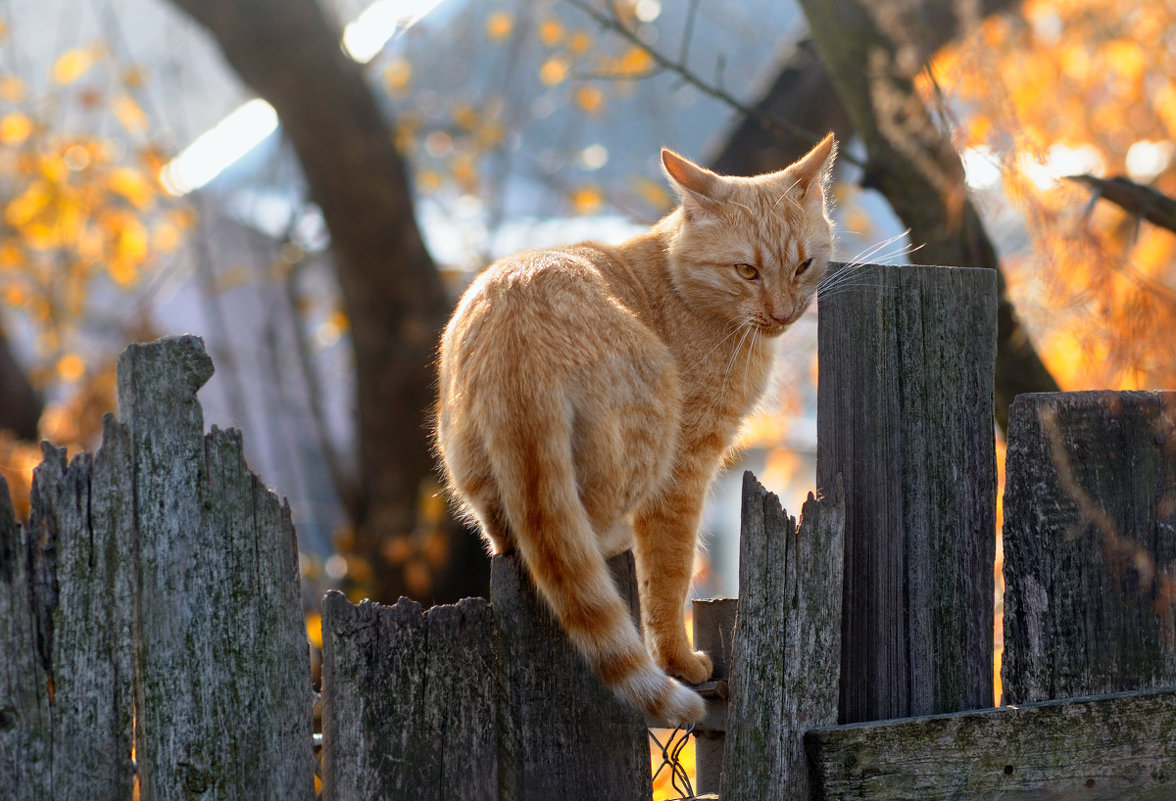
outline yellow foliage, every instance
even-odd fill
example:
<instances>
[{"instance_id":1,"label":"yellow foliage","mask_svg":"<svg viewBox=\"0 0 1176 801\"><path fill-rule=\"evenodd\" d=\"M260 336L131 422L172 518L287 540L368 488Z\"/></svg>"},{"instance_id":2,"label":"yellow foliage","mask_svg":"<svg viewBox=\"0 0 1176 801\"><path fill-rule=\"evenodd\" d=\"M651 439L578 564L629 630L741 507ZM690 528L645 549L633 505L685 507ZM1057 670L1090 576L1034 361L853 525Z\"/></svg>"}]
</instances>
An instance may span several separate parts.
<instances>
[{"instance_id":1,"label":"yellow foliage","mask_svg":"<svg viewBox=\"0 0 1176 801\"><path fill-rule=\"evenodd\" d=\"M593 44L593 39L589 34L583 31L576 31L567 40L567 48L570 53L577 56L586 53Z\"/></svg>"},{"instance_id":2,"label":"yellow foliage","mask_svg":"<svg viewBox=\"0 0 1176 801\"><path fill-rule=\"evenodd\" d=\"M1107 0L1028 0L1022 8L1023 24L1010 17L993 18L935 60L934 70L939 86L967 113L962 125L964 147L984 147L1000 162L1003 194L1022 211L1032 248L1003 258L1012 299L1028 323L1046 363L1065 389L1158 387L1176 384L1176 237L1101 201L1086 215L1090 194L1060 177L1089 171L1101 176L1126 175L1176 197L1176 161L1151 161L1159 171L1132 177L1128 155L1135 144L1176 151L1176 51L1156 43L1176 40L1176 7L1162 3L1137 4L1127 11Z\"/></svg>"},{"instance_id":3,"label":"yellow foliage","mask_svg":"<svg viewBox=\"0 0 1176 801\"><path fill-rule=\"evenodd\" d=\"M540 81L546 85L553 85L561 83L567 77L570 67L569 62L564 58L560 56L554 56L546 60L540 68L539 75Z\"/></svg>"},{"instance_id":4,"label":"yellow foliage","mask_svg":"<svg viewBox=\"0 0 1176 801\"><path fill-rule=\"evenodd\" d=\"M154 200L157 193L155 185L139 170L131 167L119 167L110 171L107 181L110 190L128 201L137 209L142 209L146 207Z\"/></svg>"},{"instance_id":5,"label":"yellow foliage","mask_svg":"<svg viewBox=\"0 0 1176 801\"><path fill-rule=\"evenodd\" d=\"M674 200L663 183L642 175L632 177L630 184L634 192L655 209L660 211L670 209Z\"/></svg>"},{"instance_id":6,"label":"yellow foliage","mask_svg":"<svg viewBox=\"0 0 1176 801\"><path fill-rule=\"evenodd\" d=\"M62 356L58 361L56 367L57 372L61 379L68 382L74 382L80 379L85 373L86 368L81 356L76 353L69 353Z\"/></svg>"},{"instance_id":7,"label":"yellow foliage","mask_svg":"<svg viewBox=\"0 0 1176 801\"><path fill-rule=\"evenodd\" d=\"M590 214L598 210L603 202L603 194L598 186L583 186L572 191L569 198L573 211L578 214Z\"/></svg>"},{"instance_id":8,"label":"yellow foliage","mask_svg":"<svg viewBox=\"0 0 1176 801\"><path fill-rule=\"evenodd\" d=\"M499 41L509 37L513 29L513 18L507 11L499 11L490 15L487 19L486 26L487 34L491 40Z\"/></svg>"},{"instance_id":9,"label":"yellow foliage","mask_svg":"<svg viewBox=\"0 0 1176 801\"><path fill-rule=\"evenodd\" d=\"M127 132L136 136L144 134L148 127L148 119L146 114L135 99L126 93L115 98L113 102L113 111L115 116Z\"/></svg>"},{"instance_id":10,"label":"yellow foliage","mask_svg":"<svg viewBox=\"0 0 1176 801\"><path fill-rule=\"evenodd\" d=\"M18 112L13 112L0 119L0 143L7 145L18 145L24 142L31 134L33 130L32 120L25 114Z\"/></svg>"},{"instance_id":11,"label":"yellow foliage","mask_svg":"<svg viewBox=\"0 0 1176 801\"><path fill-rule=\"evenodd\" d=\"M577 88L574 94L574 99L577 106L582 110L591 114L598 114L603 112L605 103L605 97L604 93L600 88L590 85L585 85Z\"/></svg>"},{"instance_id":12,"label":"yellow foliage","mask_svg":"<svg viewBox=\"0 0 1176 801\"><path fill-rule=\"evenodd\" d=\"M562 24L557 18L547 18L540 23L538 30L538 37L541 43L549 47L553 47L559 44L564 38L564 29Z\"/></svg>"},{"instance_id":13,"label":"yellow foliage","mask_svg":"<svg viewBox=\"0 0 1176 801\"><path fill-rule=\"evenodd\" d=\"M96 62L98 53L96 48L79 48L69 50L59 56L53 66L52 75L54 82L63 85L71 83L82 77Z\"/></svg>"},{"instance_id":14,"label":"yellow foliage","mask_svg":"<svg viewBox=\"0 0 1176 801\"><path fill-rule=\"evenodd\" d=\"M653 67L654 63L648 51L643 48L634 46L625 52L614 64L614 69L617 74L627 76L638 77L649 71Z\"/></svg>"},{"instance_id":15,"label":"yellow foliage","mask_svg":"<svg viewBox=\"0 0 1176 801\"><path fill-rule=\"evenodd\" d=\"M17 103L21 102L25 99L27 92L27 87L26 83L18 78L11 76L0 76L0 99L12 103Z\"/></svg>"},{"instance_id":16,"label":"yellow foliage","mask_svg":"<svg viewBox=\"0 0 1176 801\"><path fill-rule=\"evenodd\" d=\"M412 66L406 59L400 58L389 63L384 69L382 75L384 84L391 93L396 96L403 96L406 92L412 77Z\"/></svg>"}]
</instances>

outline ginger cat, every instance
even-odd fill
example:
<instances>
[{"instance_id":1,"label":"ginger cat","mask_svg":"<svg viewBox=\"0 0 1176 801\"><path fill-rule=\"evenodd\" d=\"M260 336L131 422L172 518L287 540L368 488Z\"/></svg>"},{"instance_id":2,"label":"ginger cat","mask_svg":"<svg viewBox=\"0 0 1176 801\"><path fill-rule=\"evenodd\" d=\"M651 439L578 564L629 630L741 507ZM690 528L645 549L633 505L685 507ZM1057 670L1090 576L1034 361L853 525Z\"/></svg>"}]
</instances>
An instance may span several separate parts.
<instances>
[{"instance_id":1,"label":"ginger cat","mask_svg":"<svg viewBox=\"0 0 1176 801\"><path fill-rule=\"evenodd\" d=\"M615 247L590 241L561 249L528 251L500 260L481 273L461 299L441 341L437 441L450 485L476 519L495 554L517 549L539 593L605 684L648 715L677 725L702 718L703 701L671 676L695 685L711 677L711 659L689 647L683 617L696 553L700 513L709 485L745 416L757 403L770 375L773 339L802 315L823 279L833 246L824 194L836 144L831 134L800 160L783 171L750 178L720 176L664 149L662 165L682 204L650 230ZM631 547L635 551L644 641L613 584L605 560Z\"/></svg>"}]
</instances>

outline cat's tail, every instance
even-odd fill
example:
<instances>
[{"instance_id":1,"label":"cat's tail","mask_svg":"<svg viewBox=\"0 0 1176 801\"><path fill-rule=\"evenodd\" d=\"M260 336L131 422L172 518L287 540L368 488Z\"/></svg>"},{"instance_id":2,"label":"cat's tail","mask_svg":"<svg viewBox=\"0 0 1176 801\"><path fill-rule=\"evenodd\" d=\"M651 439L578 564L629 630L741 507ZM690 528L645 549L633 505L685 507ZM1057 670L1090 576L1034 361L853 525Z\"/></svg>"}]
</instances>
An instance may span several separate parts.
<instances>
[{"instance_id":1,"label":"cat's tail","mask_svg":"<svg viewBox=\"0 0 1176 801\"><path fill-rule=\"evenodd\" d=\"M516 545L538 591L554 613L575 648L585 657L602 681L622 699L642 710L648 716L677 726L702 719L705 707L699 695L669 676L653 661L631 616L612 579L596 535L578 494L573 456L571 411L556 399L531 398L525 415L516 415L514 422L496 428L487 444L491 464Z\"/></svg>"}]
</instances>

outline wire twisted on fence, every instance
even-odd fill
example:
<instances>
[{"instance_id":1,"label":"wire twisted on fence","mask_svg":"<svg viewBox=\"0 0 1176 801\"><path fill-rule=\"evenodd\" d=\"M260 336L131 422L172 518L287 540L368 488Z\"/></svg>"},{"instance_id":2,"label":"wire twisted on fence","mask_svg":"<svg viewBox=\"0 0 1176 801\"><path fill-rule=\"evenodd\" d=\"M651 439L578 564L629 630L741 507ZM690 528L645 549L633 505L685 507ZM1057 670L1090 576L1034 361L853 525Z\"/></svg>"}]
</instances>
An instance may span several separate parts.
<instances>
[{"instance_id":1,"label":"wire twisted on fence","mask_svg":"<svg viewBox=\"0 0 1176 801\"><path fill-rule=\"evenodd\" d=\"M663 743L651 729L649 733L650 738L661 753L662 761L653 772L652 778L655 782L662 771L668 768L670 772L671 787L684 798L694 798L694 793L688 770L681 764L680 757L695 728L695 723L685 728L679 727L670 732Z\"/></svg>"}]
</instances>

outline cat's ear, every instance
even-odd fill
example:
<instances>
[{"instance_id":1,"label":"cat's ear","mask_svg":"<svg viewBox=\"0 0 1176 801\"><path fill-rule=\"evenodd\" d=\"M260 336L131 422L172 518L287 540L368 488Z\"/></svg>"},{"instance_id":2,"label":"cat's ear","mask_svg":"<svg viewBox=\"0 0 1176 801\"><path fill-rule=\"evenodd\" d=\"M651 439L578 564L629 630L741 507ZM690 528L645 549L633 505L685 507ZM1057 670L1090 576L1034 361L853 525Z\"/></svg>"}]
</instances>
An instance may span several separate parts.
<instances>
[{"instance_id":1,"label":"cat's ear","mask_svg":"<svg viewBox=\"0 0 1176 801\"><path fill-rule=\"evenodd\" d=\"M662 164L669 182L688 209L693 206L703 209L712 210L722 203L727 194L727 188L722 177L711 171L698 165L664 147L661 151Z\"/></svg>"},{"instance_id":2,"label":"cat's ear","mask_svg":"<svg viewBox=\"0 0 1176 801\"><path fill-rule=\"evenodd\" d=\"M832 132L830 133L807 154L784 170L781 175L804 197L820 197L816 193L827 188L837 150L837 144Z\"/></svg>"}]
</instances>

